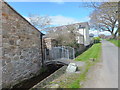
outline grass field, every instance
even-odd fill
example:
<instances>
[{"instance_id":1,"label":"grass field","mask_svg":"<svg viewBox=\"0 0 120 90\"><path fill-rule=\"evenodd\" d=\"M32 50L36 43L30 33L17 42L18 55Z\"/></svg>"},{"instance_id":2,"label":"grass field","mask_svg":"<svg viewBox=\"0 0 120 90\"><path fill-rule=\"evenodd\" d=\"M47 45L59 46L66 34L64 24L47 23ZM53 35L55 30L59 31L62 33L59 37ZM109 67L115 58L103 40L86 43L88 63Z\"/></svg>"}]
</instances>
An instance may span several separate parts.
<instances>
[{"instance_id":1,"label":"grass field","mask_svg":"<svg viewBox=\"0 0 120 90\"><path fill-rule=\"evenodd\" d=\"M107 40L109 41L119 47L120 47L120 40L109 39L111 40Z\"/></svg>"}]
</instances>

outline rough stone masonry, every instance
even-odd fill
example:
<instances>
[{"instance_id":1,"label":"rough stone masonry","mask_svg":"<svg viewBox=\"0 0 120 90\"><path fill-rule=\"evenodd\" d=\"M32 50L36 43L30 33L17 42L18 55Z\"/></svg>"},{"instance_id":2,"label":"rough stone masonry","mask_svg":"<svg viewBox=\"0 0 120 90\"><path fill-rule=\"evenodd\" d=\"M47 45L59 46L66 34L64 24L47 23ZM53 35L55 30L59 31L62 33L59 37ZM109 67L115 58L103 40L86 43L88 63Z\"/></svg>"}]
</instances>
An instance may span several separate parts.
<instances>
[{"instance_id":1,"label":"rough stone masonry","mask_svg":"<svg viewBox=\"0 0 120 90\"><path fill-rule=\"evenodd\" d=\"M2 11L0 15L2 15L0 18L1 21L2 19L2 23L0 22L1 26L0 27L0 61L2 61L2 87L4 88L8 88L26 79L28 79L39 73L42 65L42 61L41 44L41 37L42 33L41 33L33 26L18 13L6 3L4 2L2 2Z\"/></svg>"},{"instance_id":2,"label":"rough stone masonry","mask_svg":"<svg viewBox=\"0 0 120 90\"><path fill-rule=\"evenodd\" d=\"M2 87L2 18L1 20L2 16L2 3L0 1L0 90Z\"/></svg>"}]
</instances>

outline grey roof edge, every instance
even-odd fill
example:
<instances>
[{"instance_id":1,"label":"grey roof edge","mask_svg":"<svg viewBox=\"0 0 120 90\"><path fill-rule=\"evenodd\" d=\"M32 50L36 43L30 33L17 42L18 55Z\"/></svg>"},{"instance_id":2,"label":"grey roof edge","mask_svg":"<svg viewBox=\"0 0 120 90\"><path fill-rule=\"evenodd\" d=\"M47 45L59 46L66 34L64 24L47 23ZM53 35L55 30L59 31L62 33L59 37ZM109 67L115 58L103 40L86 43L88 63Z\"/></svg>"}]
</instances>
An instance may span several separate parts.
<instances>
[{"instance_id":1,"label":"grey roof edge","mask_svg":"<svg viewBox=\"0 0 120 90\"><path fill-rule=\"evenodd\" d=\"M76 23L72 24L64 25L53 27L49 27L45 29L52 28L57 28L66 26L67 28L67 26L76 25L85 24L89 26L89 23L87 22L79 22L81 23Z\"/></svg>"}]
</instances>

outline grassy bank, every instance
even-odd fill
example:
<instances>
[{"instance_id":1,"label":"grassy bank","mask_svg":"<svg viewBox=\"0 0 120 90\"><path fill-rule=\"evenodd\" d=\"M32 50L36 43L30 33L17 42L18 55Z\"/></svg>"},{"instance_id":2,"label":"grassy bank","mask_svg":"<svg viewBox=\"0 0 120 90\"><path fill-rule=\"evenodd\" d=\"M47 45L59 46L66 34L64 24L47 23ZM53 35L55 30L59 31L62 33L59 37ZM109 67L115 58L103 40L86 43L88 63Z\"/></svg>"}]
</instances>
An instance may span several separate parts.
<instances>
[{"instance_id":1,"label":"grassy bank","mask_svg":"<svg viewBox=\"0 0 120 90\"><path fill-rule=\"evenodd\" d=\"M75 59L77 61L81 61L85 62L85 66L81 67L78 67L78 68L80 71L80 73L65 74L60 77L57 79L51 82L51 84L59 84L60 88L82 88L82 84L79 84L86 80L86 76L88 71L91 66L92 66L97 62L98 62L101 55L101 43L96 43L98 44L95 44L82 54ZM89 60L92 58L94 58L97 60L93 61Z\"/></svg>"},{"instance_id":2,"label":"grassy bank","mask_svg":"<svg viewBox=\"0 0 120 90\"><path fill-rule=\"evenodd\" d=\"M100 53L101 49L101 43L96 43L98 44L95 44L90 48L82 54L75 59L77 61L87 61L91 58L93 58L98 59L100 55L101 51Z\"/></svg>"},{"instance_id":3,"label":"grassy bank","mask_svg":"<svg viewBox=\"0 0 120 90\"><path fill-rule=\"evenodd\" d=\"M110 39L111 40L107 40L109 41L119 47L120 47L120 40Z\"/></svg>"},{"instance_id":4,"label":"grassy bank","mask_svg":"<svg viewBox=\"0 0 120 90\"><path fill-rule=\"evenodd\" d=\"M76 58L75 60L78 61L82 61L86 62L86 63L85 67L83 67L83 71L82 71L80 75L79 73L79 77L75 80L74 81L74 82L69 85L69 88L82 88L82 84L79 84L87 79L86 78L87 73L91 66L92 66L97 62L98 62L101 56L101 43L96 43L98 44L95 44L85 52L81 55ZM95 59L95 61L94 62L89 60L91 59Z\"/></svg>"}]
</instances>

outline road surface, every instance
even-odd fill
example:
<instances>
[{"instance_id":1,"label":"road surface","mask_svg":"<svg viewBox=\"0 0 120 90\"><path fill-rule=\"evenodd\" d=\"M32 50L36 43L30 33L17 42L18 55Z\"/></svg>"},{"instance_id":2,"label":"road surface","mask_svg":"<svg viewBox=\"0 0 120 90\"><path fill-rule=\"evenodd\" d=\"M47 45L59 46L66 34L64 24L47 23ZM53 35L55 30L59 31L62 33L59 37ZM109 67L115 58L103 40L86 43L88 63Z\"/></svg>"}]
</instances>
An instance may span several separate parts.
<instances>
[{"instance_id":1,"label":"road surface","mask_svg":"<svg viewBox=\"0 0 120 90\"><path fill-rule=\"evenodd\" d=\"M97 64L93 67L91 69L88 73L88 79L84 84L84 88L118 88L118 47L117 47L113 44L107 41L102 41L102 60L101 62Z\"/></svg>"}]
</instances>

